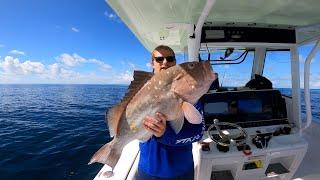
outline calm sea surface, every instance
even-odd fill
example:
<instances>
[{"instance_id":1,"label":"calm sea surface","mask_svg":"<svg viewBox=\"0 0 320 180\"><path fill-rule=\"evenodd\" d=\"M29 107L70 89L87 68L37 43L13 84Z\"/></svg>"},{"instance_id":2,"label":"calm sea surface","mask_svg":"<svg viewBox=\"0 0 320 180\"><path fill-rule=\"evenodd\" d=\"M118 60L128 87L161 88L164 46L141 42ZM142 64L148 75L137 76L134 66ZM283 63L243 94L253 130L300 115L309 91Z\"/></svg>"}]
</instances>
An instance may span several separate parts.
<instances>
[{"instance_id":1,"label":"calm sea surface","mask_svg":"<svg viewBox=\"0 0 320 180\"><path fill-rule=\"evenodd\" d=\"M93 179L102 166L101 164L86 165L93 153L109 140L107 128L104 122L104 114L107 109L120 101L126 90L127 86L99 85L0 85L0 179L89 179ZM311 93L313 116L315 120L320 122L320 90L312 90ZM290 89L279 89L285 94L290 95ZM301 105L304 113L304 104Z\"/></svg>"}]
</instances>

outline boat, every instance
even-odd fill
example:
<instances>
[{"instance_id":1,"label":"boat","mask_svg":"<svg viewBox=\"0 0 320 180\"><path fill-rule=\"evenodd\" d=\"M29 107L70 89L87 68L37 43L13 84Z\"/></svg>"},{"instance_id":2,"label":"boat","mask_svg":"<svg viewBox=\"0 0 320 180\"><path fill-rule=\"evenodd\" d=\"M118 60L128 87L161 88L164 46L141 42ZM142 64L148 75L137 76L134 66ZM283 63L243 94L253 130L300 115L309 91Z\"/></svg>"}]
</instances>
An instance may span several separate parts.
<instances>
[{"instance_id":1,"label":"boat","mask_svg":"<svg viewBox=\"0 0 320 180\"><path fill-rule=\"evenodd\" d=\"M274 0L265 1L261 0L165 0L160 1L142 0L108 0L106 1L145 47L150 51L158 45L163 44L172 47L176 53L184 54L185 61L198 61L205 59L211 60L214 69L221 65L232 65L242 63L249 52L253 55L252 68L250 73L251 81L240 87L214 87L200 99L204 104L204 117L206 124L206 131L201 141L193 144L193 153L195 165L195 180L224 179L279 179L286 180L290 179L303 180L320 179L320 157L316 154L320 151L320 146L317 140L320 134L320 124L312 120L310 97L310 71L311 61L319 49L320 45L320 1L314 0L301 1L297 0L284 1ZM277 89L270 87L269 80L264 77L266 52L286 51L290 56L288 67L290 71L292 92L291 96L284 95ZM114 169L114 176L106 178L105 174L111 169L107 165L103 166L94 179L98 180L103 179L136 179L139 156L138 140L134 140L125 147L118 163ZM304 61L303 81L304 85L300 87L299 55L298 48L307 44L313 45L312 49ZM304 91L306 118L301 117L301 87ZM238 110L235 116L230 113L229 105L233 103ZM233 59L228 58L235 55L240 56ZM217 53L222 56L216 59Z\"/></svg>"}]
</instances>

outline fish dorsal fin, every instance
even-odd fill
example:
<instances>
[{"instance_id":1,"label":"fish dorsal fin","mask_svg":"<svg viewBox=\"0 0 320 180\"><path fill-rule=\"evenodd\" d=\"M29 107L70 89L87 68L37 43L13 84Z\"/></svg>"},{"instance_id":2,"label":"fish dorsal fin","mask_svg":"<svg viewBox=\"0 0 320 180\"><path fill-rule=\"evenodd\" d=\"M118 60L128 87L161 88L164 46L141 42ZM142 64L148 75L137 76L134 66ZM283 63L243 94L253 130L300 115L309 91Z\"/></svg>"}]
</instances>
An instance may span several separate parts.
<instances>
[{"instance_id":1,"label":"fish dorsal fin","mask_svg":"<svg viewBox=\"0 0 320 180\"><path fill-rule=\"evenodd\" d=\"M134 71L133 79L134 77L134 79L130 84L127 92L120 103L109 110L106 119L109 128L110 136L112 137L119 134L119 125L121 117L127 106L130 101L133 97L153 75L153 73L142 71Z\"/></svg>"},{"instance_id":2,"label":"fish dorsal fin","mask_svg":"<svg viewBox=\"0 0 320 180\"><path fill-rule=\"evenodd\" d=\"M134 80L132 81L131 82L128 88L128 90L123 99L122 102L126 101L130 101L135 94L141 89L148 80L150 80L153 75L154 74L150 72L140 71L134 71L134 75L133 76Z\"/></svg>"}]
</instances>

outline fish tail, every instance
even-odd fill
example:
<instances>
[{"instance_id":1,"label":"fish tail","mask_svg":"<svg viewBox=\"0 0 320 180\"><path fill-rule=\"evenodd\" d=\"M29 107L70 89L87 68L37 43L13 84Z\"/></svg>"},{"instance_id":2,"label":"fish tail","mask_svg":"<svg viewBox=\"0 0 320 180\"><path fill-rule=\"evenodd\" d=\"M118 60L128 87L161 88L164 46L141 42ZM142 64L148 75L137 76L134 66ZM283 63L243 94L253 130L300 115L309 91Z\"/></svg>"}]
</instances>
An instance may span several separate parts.
<instances>
[{"instance_id":1,"label":"fish tail","mask_svg":"<svg viewBox=\"0 0 320 180\"><path fill-rule=\"evenodd\" d=\"M114 144L115 144L115 139L101 147L92 157L89 163L87 164L89 165L93 163L98 162L100 163L109 165L113 169L117 163L120 157L120 152L122 152L118 150Z\"/></svg>"}]
</instances>

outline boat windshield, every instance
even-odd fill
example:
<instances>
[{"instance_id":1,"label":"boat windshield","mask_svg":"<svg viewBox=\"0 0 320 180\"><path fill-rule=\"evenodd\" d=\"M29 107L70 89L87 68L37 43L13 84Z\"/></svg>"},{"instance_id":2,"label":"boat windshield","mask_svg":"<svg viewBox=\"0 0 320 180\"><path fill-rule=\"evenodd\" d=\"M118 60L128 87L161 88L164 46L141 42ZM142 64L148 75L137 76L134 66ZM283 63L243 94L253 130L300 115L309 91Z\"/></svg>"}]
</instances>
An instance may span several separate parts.
<instances>
[{"instance_id":1,"label":"boat windshield","mask_svg":"<svg viewBox=\"0 0 320 180\"><path fill-rule=\"evenodd\" d=\"M216 73L218 73L220 87L241 87L245 85L251 78L251 74L253 62L254 54L254 50L246 49L233 49L229 48L223 49L211 49L207 48L200 51L200 56L201 60L205 60L210 59L213 68Z\"/></svg>"},{"instance_id":2,"label":"boat windshield","mask_svg":"<svg viewBox=\"0 0 320 180\"><path fill-rule=\"evenodd\" d=\"M272 51L270 50L266 52L266 54L264 68L263 72L263 76L270 80L272 83L274 88L280 89L282 93L288 96L292 96L291 88L292 88L291 72L291 68L290 61L291 61L290 56L290 52L288 51ZM303 62L301 60L300 65L302 67ZM281 89L285 88L285 91Z\"/></svg>"}]
</instances>

